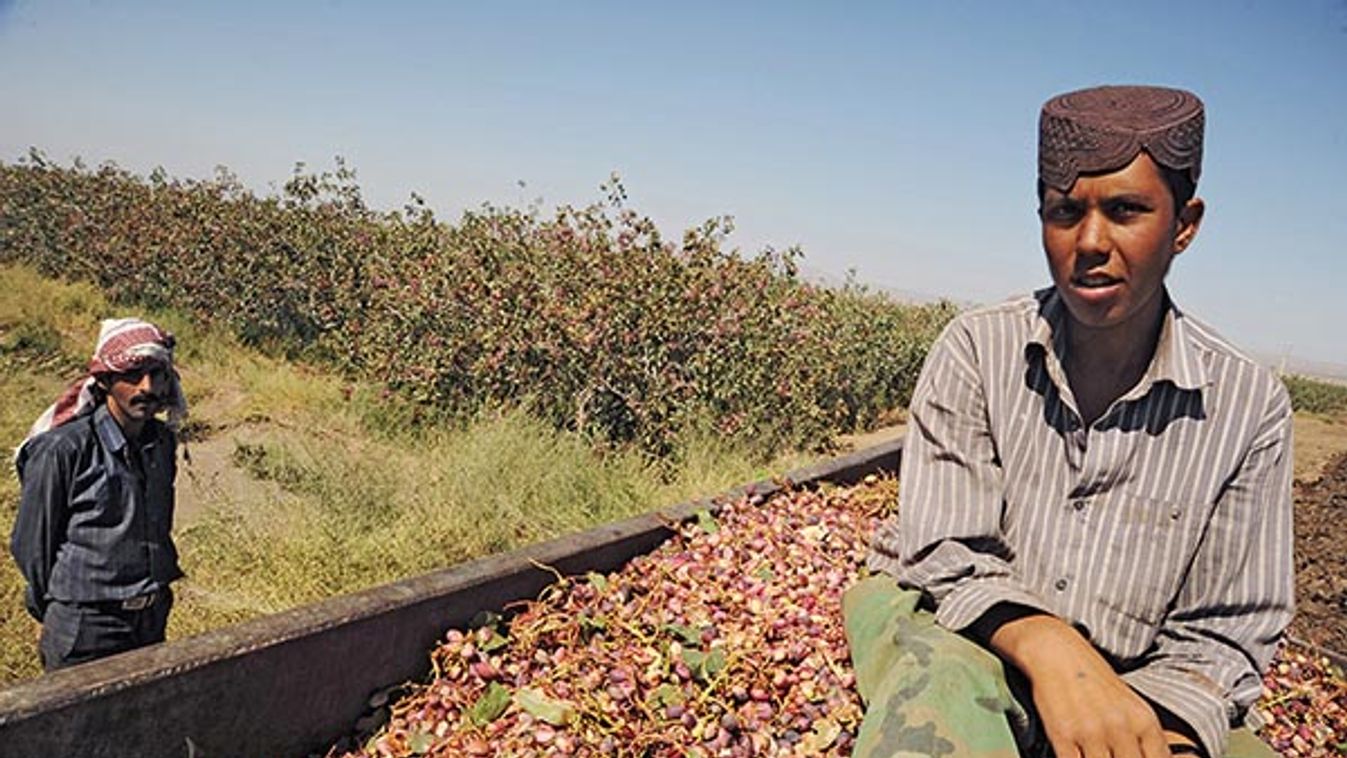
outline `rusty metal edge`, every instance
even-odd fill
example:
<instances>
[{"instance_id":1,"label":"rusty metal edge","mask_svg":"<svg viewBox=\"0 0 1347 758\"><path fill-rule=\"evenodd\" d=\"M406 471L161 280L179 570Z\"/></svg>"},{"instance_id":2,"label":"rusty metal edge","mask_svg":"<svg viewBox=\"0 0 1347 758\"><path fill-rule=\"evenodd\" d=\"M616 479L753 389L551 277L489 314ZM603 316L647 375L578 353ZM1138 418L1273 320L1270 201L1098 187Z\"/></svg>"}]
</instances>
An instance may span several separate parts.
<instances>
[{"instance_id":1,"label":"rusty metal edge","mask_svg":"<svg viewBox=\"0 0 1347 758\"><path fill-rule=\"evenodd\" d=\"M708 497L673 505L644 515L379 586L223 628L55 672L0 690L0 730L37 715L68 708L230 660L237 659L298 639L318 635L440 596L461 592L516 574L541 571L540 566L560 565L587 551L664 531L669 535L668 525L693 517L698 511L713 508L749 493L770 494L790 485L810 486L826 482L851 483L879 470L891 460L894 474L901 462L902 438L788 472L778 480L760 480Z\"/></svg>"}]
</instances>

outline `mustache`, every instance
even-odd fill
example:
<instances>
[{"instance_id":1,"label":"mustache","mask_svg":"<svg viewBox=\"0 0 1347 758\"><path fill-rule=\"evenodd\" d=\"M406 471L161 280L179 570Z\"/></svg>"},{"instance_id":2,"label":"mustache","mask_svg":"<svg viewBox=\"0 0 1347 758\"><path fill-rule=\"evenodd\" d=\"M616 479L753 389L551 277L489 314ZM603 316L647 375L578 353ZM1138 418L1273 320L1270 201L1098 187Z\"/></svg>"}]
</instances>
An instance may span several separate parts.
<instances>
[{"instance_id":1,"label":"mustache","mask_svg":"<svg viewBox=\"0 0 1347 758\"><path fill-rule=\"evenodd\" d=\"M164 404L164 397L154 393L139 393L131 398L130 404L144 404L151 403Z\"/></svg>"}]
</instances>

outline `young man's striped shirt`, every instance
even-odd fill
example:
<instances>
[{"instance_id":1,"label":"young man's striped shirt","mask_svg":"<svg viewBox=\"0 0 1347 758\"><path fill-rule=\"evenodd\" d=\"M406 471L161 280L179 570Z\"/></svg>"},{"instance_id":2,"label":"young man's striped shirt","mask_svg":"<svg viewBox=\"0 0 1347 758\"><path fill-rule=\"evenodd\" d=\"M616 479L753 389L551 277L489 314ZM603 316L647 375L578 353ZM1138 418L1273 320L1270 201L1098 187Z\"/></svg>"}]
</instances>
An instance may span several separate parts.
<instances>
[{"instance_id":1,"label":"young man's striped shirt","mask_svg":"<svg viewBox=\"0 0 1347 758\"><path fill-rule=\"evenodd\" d=\"M1015 603L1051 613L1075 625L1112 660L1130 686L1191 724L1210 755L1222 755L1229 726L1258 698L1263 670L1292 612L1291 407L1279 379L1168 302L1154 358L1141 381L1087 427L1082 422L1063 368L1067 311L1051 287L1030 297L962 314L933 346L914 393L903 463L898 517L880 527L869 564L928 594L940 624L961 631L998 603Z\"/></svg>"}]
</instances>

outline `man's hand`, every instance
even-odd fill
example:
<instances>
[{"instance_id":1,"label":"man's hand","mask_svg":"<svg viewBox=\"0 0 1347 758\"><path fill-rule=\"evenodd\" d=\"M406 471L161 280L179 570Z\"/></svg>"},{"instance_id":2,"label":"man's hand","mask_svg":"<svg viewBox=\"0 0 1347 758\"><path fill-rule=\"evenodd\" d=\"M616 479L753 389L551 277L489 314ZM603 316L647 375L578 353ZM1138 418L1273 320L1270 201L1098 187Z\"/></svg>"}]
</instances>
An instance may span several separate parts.
<instances>
[{"instance_id":1,"label":"man's hand","mask_svg":"<svg viewBox=\"0 0 1347 758\"><path fill-rule=\"evenodd\" d=\"M1076 630L1056 617L1043 614L1021 615L997 626L988 639L990 646L1004 659L1016 666L1030 682L1034 703L1057 758L1169 758L1169 744L1192 744L1186 737L1163 729L1155 710L1114 672L1111 666Z\"/></svg>"}]
</instances>

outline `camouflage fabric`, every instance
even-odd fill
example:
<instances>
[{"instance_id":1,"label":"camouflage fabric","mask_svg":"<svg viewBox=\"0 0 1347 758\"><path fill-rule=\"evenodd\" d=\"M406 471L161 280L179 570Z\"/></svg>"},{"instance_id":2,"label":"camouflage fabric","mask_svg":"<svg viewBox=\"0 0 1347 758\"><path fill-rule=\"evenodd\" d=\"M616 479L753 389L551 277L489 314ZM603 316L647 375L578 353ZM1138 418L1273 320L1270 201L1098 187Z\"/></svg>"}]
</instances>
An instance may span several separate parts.
<instances>
[{"instance_id":1,"label":"camouflage fabric","mask_svg":"<svg viewBox=\"0 0 1347 758\"><path fill-rule=\"evenodd\" d=\"M863 580L848 590L843 601L845 628L855 667L858 689L868 708L852 756L870 758L977 756L984 758L1019 758L1022 746L1026 755L1040 755L1030 714L1011 693L1003 663L994 655L961 636L937 626L931 613L917 609L919 592L900 589L889 576L877 576Z\"/></svg>"},{"instance_id":2,"label":"camouflage fabric","mask_svg":"<svg viewBox=\"0 0 1347 758\"><path fill-rule=\"evenodd\" d=\"M856 673L857 688L867 707L852 758L905 758L928 757L987 758L1052 757L1052 753L1031 706L1032 701L1023 676L976 643L936 625L932 613L917 608L919 592L900 589L891 577L884 575L866 578L849 589L843 599L844 624ZM1275 758L1275 754L1246 728L1232 731L1226 758Z\"/></svg>"},{"instance_id":3,"label":"camouflage fabric","mask_svg":"<svg viewBox=\"0 0 1347 758\"><path fill-rule=\"evenodd\" d=\"M1232 729L1226 751L1226 758L1279 758L1277 753L1268 745L1256 736L1249 728Z\"/></svg>"}]
</instances>

